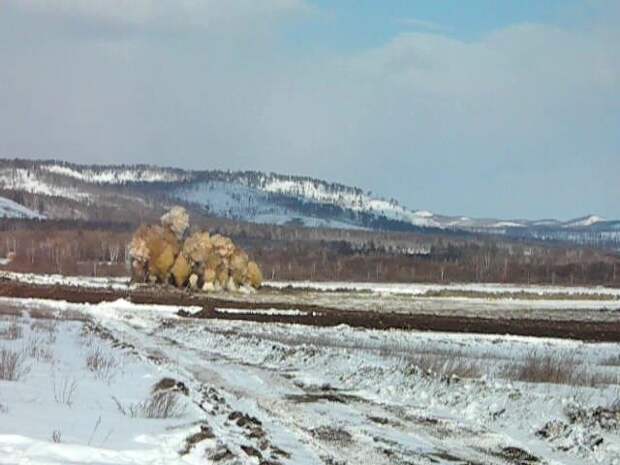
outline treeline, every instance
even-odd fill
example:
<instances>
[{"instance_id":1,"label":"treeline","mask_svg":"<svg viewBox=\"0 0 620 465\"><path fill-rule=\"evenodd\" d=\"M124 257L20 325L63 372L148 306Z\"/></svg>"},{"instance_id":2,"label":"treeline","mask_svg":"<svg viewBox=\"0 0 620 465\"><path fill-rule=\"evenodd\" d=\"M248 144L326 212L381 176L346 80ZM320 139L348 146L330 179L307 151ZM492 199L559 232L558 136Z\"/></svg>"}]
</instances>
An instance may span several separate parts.
<instances>
[{"instance_id":1,"label":"treeline","mask_svg":"<svg viewBox=\"0 0 620 465\"><path fill-rule=\"evenodd\" d=\"M601 255L599 251L586 249L574 250L561 248L545 250L525 247L511 250L497 247L494 243L439 247L434 247L430 253L412 254L393 253L380 249L373 251L356 249L345 243L290 243L286 246L256 247L253 253L269 279L399 282L490 282L575 285L620 285L620 261L617 257Z\"/></svg>"},{"instance_id":2,"label":"treeline","mask_svg":"<svg viewBox=\"0 0 620 465\"><path fill-rule=\"evenodd\" d=\"M507 241L500 238L478 237L427 236L401 233L375 233L364 231L330 230L251 225L223 220L202 219L210 231L229 235L252 255L261 267L267 279L289 280L362 281L393 282L490 282L620 286L620 257L599 249ZM128 275L127 243L138 224L109 222L0 220L0 257L10 258L10 262L2 267L13 271L56 273L71 275Z\"/></svg>"},{"instance_id":3,"label":"treeline","mask_svg":"<svg viewBox=\"0 0 620 465\"><path fill-rule=\"evenodd\" d=\"M70 275L102 276L106 275L121 276L126 274L127 246L131 233L127 231L95 229L90 228L80 229L66 228L59 224L57 229L53 229L45 222L41 222L42 229L3 228L0 232L0 254L11 261L3 268L14 271L42 273L56 273Z\"/></svg>"}]
</instances>

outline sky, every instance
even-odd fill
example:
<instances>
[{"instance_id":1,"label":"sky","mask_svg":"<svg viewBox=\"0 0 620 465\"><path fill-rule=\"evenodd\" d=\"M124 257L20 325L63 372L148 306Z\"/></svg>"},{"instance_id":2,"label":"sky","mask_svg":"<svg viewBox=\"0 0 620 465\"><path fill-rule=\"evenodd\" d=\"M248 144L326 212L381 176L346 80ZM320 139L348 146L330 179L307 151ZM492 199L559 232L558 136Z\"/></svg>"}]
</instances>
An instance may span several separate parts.
<instances>
[{"instance_id":1,"label":"sky","mask_svg":"<svg viewBox=\"0 0 620 465\"><path fill-rule=\"evenodd\" d=\"M613 0L230 0L3 0L0 4L0 157L51 158L83 163L146 163L195 169L252 169L317 177L360 187L413 208L444 214L479 217L568 219L592 213L620 220L620 2Z\"/></svg>"}]
</instances>

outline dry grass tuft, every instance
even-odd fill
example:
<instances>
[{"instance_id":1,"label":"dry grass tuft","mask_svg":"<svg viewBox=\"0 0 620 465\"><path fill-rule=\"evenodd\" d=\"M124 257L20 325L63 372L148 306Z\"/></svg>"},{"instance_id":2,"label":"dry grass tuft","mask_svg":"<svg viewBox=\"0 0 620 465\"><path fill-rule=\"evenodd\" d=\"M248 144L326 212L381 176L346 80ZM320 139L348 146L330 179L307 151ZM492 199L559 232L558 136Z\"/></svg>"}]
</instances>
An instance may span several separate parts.
<instances>
[{"instance_id":1,"label":"dry grass tuft","mask_svg":"<svg viewBox=\"0 0 620 465\"><path fill-rule=\"evenodd\" d=\"M618 376L600 372L578 360L574 353L542 354L535 351L530 351L522 363L505 368L502 376L514 380L533 383L563 384L567 385L596 387L594 386L617 384L619 381Z\"/></svg>"},{"instance_id":2,"label":"dry grass tuft","mask_svg":"<svg viewBox=\"0 0 620 465\"><path fill-rule=\"evenodd\" d=\"M78 321L83 322L90 321L90 317L76 310L65 310L59 313L54 310L39 308L32 308L28 309L29 318L45 321Z\"/></svg>"},{"instance_id":3,"label":"dry grass tuft","mask_svg":"<svg viewBox=\"0 0 620 465\"><path fill-rule=\"evenodd\" d=\"M56 339L57 327L57 320L53 319L51 320L36 320L31 323L30 327L33 332L42 334L46 336L47 343L51 344L55 343Z\"/></svg>"},{"instance_id":4,"label":"dry grass tuft","mask_svg":"<svg viewBox=\"0 0 620 465\"><path fill-rule=\"evenodd\" d=\"M51 362L53 359L53 354L52 349L48 347L43 339L39 334L35 333L29 339L27 343L24 348L24 353L38 362Z\"/></svg>"},{"instance_id":5,"label":"dry grass tuft","mask_svg":"<svg viewBox=\"0 0 620 465\"><path fill-rule=\"evenodd\" d=\"M406 358L408 365L426 374L434 374L449 378L453 377L466 378L479 378L487 373L481 361L474 358L469 358L460 353L444 354L425 352L412 355Z\"/></svg>"},{"instance_id":6,"label":"dry grass tuft","mask_svg":"<svg viewBox=\"0 0 620 465\"><path fill-rule=\"evenodd\" d=\"M22 327L20 323L18 323L17 317L13 317L9 319L8 326L0 330L0 338L7 340L15 340L20 339L23 335L23 331Z\"/></svg>"},{"instance_id":7,"label":"dry grass tuft","mask_svg":"<svg viewBox=\"0 0 620 465\"><path fill-rule=\"evenodd\" d=\"M110 354L106 354L102 347L97 345L91 347L90 351L86 359L86 365L89 371L93 373L97 379L104 380L109 382L113 377L119 364L118 360Z\"/></svg>"},{"instance_id":8,"label":"dry grass tuft","mask_svg":"<svg viewBox=\"0 0 620 465\"><path fill-rule=\"evenodd\" d=\"M30 366L26 364L26 357L24 353L2 348L0 351L0 380L13 381L17 381L27 374L30 370Z\"/></svg>"},{"instance_id":9,"label":"dry grass tuft","mask_svg":"<svg viewBox=\"0 0 620 465\"><path fill-rule=\"evenodd\" d=\"M329 426L325 426L321 426L314 429L310 430L312 436L322 441L323 441L341 444L349 444L353 442L352 434L342 428Z\"/></svg>"},{"instance_id":10,"label":"dry grass tuft","mask_svg":"<svg viewBox=\"0 0 620 465\"><path fill-rule=\"evenodd\" d=\"M608 358L602 362L602 365L607 366L620 367L620 354L616 355Z\"/></svg>"},{"instance_id":11,"label":"dry grass tuft","mask_svg":"<svg viewBox=\"0 0 620 465\"><path fill-rule=\"evenodd\" d=\"M52 381L53 397L56 403L70 407L73 405L74 400L74 396L78 388L78 384L76 380L71 378L65 377L58 381L53 376Z\"/></svg>"},{"instance_id":12,"label":"dry grass tuft","mask_svg":"<svg viewBox=\"0 0 620 465\"><path fill-rule=\"evenodd\" d=\"M180 417L184 415L186 410L185 406L179 401L178 393L166 391L153 393L151 397L144 401L127 405L123 405L116 397L112 397L117 406L118 410L124 415L134 418L163 419Z\"/></svg>"}]
</instances>

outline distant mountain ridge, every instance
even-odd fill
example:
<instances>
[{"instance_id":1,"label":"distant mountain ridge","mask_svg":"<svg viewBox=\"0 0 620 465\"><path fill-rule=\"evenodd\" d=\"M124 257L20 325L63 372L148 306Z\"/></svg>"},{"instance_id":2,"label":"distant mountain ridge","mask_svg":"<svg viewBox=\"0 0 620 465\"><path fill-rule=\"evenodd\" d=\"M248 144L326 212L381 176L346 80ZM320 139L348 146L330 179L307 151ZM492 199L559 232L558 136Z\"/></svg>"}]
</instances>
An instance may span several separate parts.
<instances>
[{"instance_id":1,"label":"distant mountain ridge","mask_svg":"<svg viewBox=\"0 0 620 465\"><path fill-rule=\"evenodd\" d=\"M190 205L211 215L257 223L314 227L357 228L400 231L415 230L458 230L479 233L501 234L516 237L584 242L592 240L620 240L620 221L608 221L594 214L568 221L549 220L532 220L477 219L440 215L424 210L414 210L404 207L395 200L383 199L359 188L308 177L249 171L234 172L214 170L194 171L145 165L83 165L52 160L0 160L0 195L23 207L22 216L88 218L87 207L92 211L100 206L112 211L124 208L128 202L138 205L146 205L158 199ZM0 216L19 216L18 209L0 208ZM53 208L61 203L64 208Z\"/></svg>"}]
</instances>

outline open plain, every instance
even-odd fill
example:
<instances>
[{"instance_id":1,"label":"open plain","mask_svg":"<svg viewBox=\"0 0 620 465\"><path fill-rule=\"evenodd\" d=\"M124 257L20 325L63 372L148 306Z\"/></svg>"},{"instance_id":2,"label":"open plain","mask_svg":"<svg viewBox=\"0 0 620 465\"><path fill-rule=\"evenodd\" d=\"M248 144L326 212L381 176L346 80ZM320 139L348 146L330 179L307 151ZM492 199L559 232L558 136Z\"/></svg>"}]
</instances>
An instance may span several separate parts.
<instances>
[{"instance_id":1,"label":"open plain","mask_svg":"<svg viewBox=\"0 0 620 465\"><path fill-rule=\"evenodd\" d=\"M603 288L484 286L360 285L272 283L256 294L197 294L132 285L122 278L86 278L4 273L0 285L0 343L4 365L12 359L14 375L0 379L0 463L68 464L85 462L103 464L215 463L220 464L491 464L620 464L620 383L619 290Z\"/></svg>"}]
</instances>

